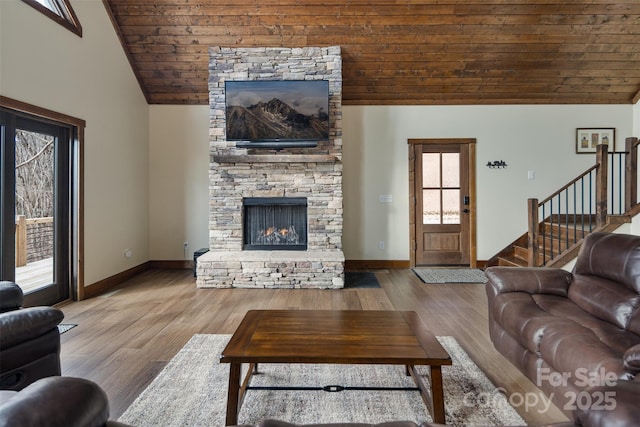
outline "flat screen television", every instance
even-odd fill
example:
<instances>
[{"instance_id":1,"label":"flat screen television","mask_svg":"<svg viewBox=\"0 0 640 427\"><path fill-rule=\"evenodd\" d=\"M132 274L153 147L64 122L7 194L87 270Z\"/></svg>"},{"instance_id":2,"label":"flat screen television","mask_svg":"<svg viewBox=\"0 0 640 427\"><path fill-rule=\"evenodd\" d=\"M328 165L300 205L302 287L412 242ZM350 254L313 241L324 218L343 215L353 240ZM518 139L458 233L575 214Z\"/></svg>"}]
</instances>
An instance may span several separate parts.
<instances>
[{"instance_id":1,"label":"flat screen television","mask_svg":"<svg viewBox=\"0 0 640 427\"><path fill-rule=\"evenodd\" d=\"M329 82L325 80L285 80L281 81L227 81L225 85L226 139L230 141L237 141L236 146L243 148L264 148L315 147L319 141L329 140Z\"/></svg>"}]
</instances>

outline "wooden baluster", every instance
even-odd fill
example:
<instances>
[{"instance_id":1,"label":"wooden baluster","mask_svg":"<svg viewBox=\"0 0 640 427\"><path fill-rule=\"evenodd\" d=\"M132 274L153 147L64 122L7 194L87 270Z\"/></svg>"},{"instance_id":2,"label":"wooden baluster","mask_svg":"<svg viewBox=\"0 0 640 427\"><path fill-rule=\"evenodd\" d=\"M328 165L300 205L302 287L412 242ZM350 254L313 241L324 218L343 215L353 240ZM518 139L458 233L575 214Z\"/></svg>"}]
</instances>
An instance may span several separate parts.
<instances>
[{"instance_id":1,"label":"wooden baluster","mask_svg":"<svg viewBox=\"0 0 640 427\"><path fill-rule=\"evenodd\" d=\"M638 138L634 137L630 137L625 139L625 150L626 154L625 165L626 170L625 177L625 212L630 211L637 203L637 170Z\"/></svg>"},{"instance_id":2,"label":"wooden baluster","mask_svg":"<svg viewBox=\"0 0 640 427\"><path fill-rule=\"evenodd\" d=\"M537 266L537 262L539 254L539 247L538 243L539 237L539 212L538 199L530 198L528 201L528 224L529 228L528 235L528 267Z\"/></svg>"}]
</instances>

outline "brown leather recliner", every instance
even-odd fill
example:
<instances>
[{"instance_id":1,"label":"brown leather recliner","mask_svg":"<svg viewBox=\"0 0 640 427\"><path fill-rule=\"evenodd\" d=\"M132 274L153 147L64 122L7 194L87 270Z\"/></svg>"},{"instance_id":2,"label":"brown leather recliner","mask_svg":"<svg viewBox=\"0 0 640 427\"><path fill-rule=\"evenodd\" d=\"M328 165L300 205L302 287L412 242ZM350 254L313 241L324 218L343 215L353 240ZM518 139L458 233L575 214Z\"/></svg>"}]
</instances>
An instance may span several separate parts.
<instances>
[{"instance_id":1,"label":"brown leather recliner","mask_svg":"<svg viewBox=\"0 0 640 427\"><path fill-rule=\"evenodd\" d=\"M556 268L536 268L490 267L486 269L490 335L495 347L548 395L559 408L569 415L580 399L599 398L602 393L592 390L621 381L621 394L625 397L634 393L636 398L640 397L640 292L640 236L611 233L592 233L585 238L572 272Z\"/></svg>"},{"instance_id":2,"label":"brown leather recliner","mask_svg":"<svg viewBox=\"0 0 640 427\"><path fill-rule=\"evenodd\" d=\"M50 376L57 376L61 375L60 360L60 336L57 326L64 318L64 314L58 309L50 307L40 307L22 308L23 300L23 293L20 287L12 282L2 281L0 285L0 390L20 390L39 379Z\"/></svg>"}]
</instances>

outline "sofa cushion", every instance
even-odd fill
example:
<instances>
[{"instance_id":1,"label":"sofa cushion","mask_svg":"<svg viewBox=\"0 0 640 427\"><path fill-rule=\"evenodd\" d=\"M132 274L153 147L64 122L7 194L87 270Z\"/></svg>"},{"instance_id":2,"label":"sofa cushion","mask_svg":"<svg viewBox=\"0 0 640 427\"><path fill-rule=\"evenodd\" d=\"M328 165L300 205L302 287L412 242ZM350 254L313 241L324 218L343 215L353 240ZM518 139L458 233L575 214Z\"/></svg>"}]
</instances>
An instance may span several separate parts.
<instances>
[{"instance_id":1,"label":"sofa cushion","mask_svg":"<svg viewBox=\"0 0 640 427\"><path fill-rule=\"evenodd\" d=\"M494 299L494 303L491 308L494 320L510 335L531 352L538 353L541 340L545 333L545 329L555 322L562 322L563 320L547 313L538 306L531 294L523 292L509 292L511 293L498 294ZM570 321L565 322L570 325Z\"/></svg>"},{"instance_id":2,"label":"sofa cushion","mask_svg":"<svg viewBox=\"0 0 640 427\"><path fill-rule=\"evenodd\" d=\"M565 376L567 381L579 388L583 388L601 384L602 381L620 378L625 379L632 379L632 374L624 368L621 354L603 344L597 336L587 329L575 323L570 327L565 324L554 323L545 329L545 335L541 342L540 349L540 356L545 361L556 371Z\"/></svg>"},{"instance_id":3,"label":"sofa cushion","mask_svg":"<svg viewBox=\"0 0 640 427\"><path fill-rule=\"evenodd\" d=\"M591 233L585 238L573 270L573 274L595 276L623 284L630 290L640 293L640 236L611 233Z\"/></svg>"},{"instance_id":4,"label":"sofa cushion","mask_svg":"<svg viewBox=\"0 0 640 427\"><path fill-rule=\"evenodd\" d=\"M591 331L604 344L621 354L633 345L640 343L640 336L623 329L607 321L602 320L590 314L566 298L562 298L549 295L534 295L533 298L538 306L546 312L554 316L572 321Z\"/></svg>"},{"instance_id":5,"label":"sofa cushion","mask_svg":"<svg viewBox=\"0 0 640 427\"><path fill-rule=\"evenodd\" d=\"M574 303L587 312L598 318L611 323L621 328L626 329L629 324L632 315L636 309L640 304L640 295L636 292L618 283L599 277L575 274L574 280L569 289L569 297Z\"/></svg>"},{"instance_id":6,"label":"sofa cushion","mask_svg":"<svg viewBox=\"0 0 640 427\"><path fill-rule=\"evenodd\" d=\"M627 326L627 330L628 330L639 336L640 336L640 307L639 307L635 309L635 310L631 315Z\"/></svg>"},{"instance_id":7,"label":"sofa cushion","mask_svg":"<svg viewBox=\"0 0 640 427\"><path fill-rule=\"evenodd\" d=\"M541 293L550 294L561 296L567 296L569 286L573 278L571 273L562 269L554 268L526 267L518 268L499 266L492 266L485 269L485 274L489 280L487 289L492 290L494 294L509 292L525 292L531 294L537 294Z\"/></svg>"},{"instance_id":8,"label":"sofa cushion","mask_svg":"<svg viewBox=\"0 0 640 427\"><path fill-rule=\"evenodd\" d=\"M566 298L547 294L530 294L522 292L513 292L505 294L500 294L495 297L490 308L493 319L510 335L530 351L536 353L540 353L540 344L549 327L558 328L565 327L569 328L578 326L588 331L601 341L601 345L610 347L620 355L630 347L640 342L640 336L636 335L591 315Z\"/></svg>"}]
</instances>

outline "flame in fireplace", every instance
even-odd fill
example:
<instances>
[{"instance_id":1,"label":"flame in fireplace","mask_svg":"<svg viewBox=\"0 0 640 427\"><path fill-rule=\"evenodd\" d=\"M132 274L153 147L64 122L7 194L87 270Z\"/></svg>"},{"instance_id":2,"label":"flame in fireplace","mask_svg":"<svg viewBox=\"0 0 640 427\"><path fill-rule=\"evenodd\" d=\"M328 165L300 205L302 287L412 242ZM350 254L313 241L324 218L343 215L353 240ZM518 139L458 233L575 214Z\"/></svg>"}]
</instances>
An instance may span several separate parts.
<instances>
[{"instance_id":1,"label":"flame in fireplace","mask_svg":"<svg viewBox=\"0 0 640 427\"><path fill-rule=\"evenodd\" d=\"M299 237L293 225L292 225L287 228L277 228L274 226L264 229L259 230L260 239L259 239L261 244L299 244Z\"/></svg>"}]
</instances>

